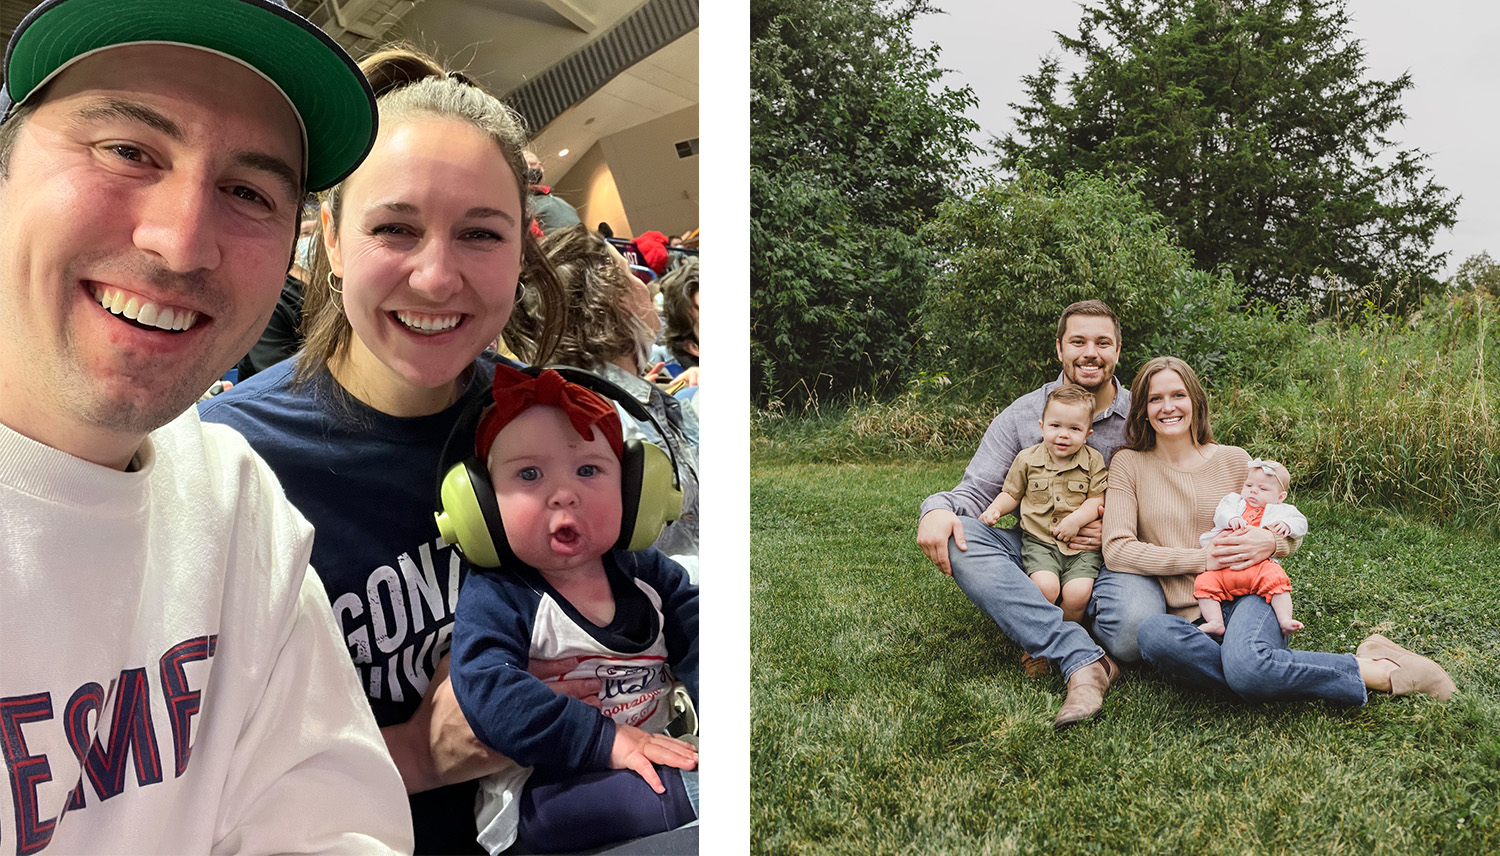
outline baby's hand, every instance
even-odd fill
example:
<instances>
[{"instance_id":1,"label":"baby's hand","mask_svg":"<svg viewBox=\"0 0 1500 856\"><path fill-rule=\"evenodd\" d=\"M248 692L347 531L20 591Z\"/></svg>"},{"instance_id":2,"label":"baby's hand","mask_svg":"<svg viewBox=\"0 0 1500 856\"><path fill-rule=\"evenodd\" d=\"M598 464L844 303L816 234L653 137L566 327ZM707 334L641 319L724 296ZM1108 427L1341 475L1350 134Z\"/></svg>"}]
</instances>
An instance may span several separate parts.
<instances>
[{"instance_id":1,"label":"baby's hand","mask_svg":"<svg viewBox=\"0 0 1500 856\"><path fill-rule=\"evenodd\" d=\"M987 526L993 526L999 520L1000 516L997 509L992 505L982 512L979 519Z\"/></svg>"},{"instance_id":2,"label":"baby's hand","mask_svg":"<svg viewBox=\"0 0 1500 856\"><path fill-rule=\"evenodd\" d=\"M1268 526L1269 530L1281 536L1286 537L1290 536L1290 530L1288 525L1285 522L1279 521Z\"/></svg>"},{"instance_id":3,"label":"baby's hand","mask_svg":"<svg viewBox=\"0 0 1500 856\"><path fill-rule=\"evenodd\" d=\"M650 733L634 726L617 724L609 761L611 769L630 769L636 771L658 795L664 793L665 789L652 764L661 764L682 769L693 769L698 763L698 753L690 744L668 736Z\"/></svg>"},{"instance_id":4,"label":"baby's hand","mask_svg":"<svg viewBox=\"0 0 1500 856\"><path fill-rule=\"evenodd\" d=\"M1229 525L1228 528L1237 532L1249 528L1245 521L1240 517L1235 517L1229 521Z\"/></svg>"},{"instance_id":5,"label":"baby's hand","mask_svg":"<svg viewBox=\"0 0 1500 856\"><path fill-rule=\"evenodd\" d=\"M1060 543L1065 544L1072 540L1080 527L1076 524L1070 524L1066 518L1054 526L1052 531L1055 539Z\"/></svg>"}]
</instances>

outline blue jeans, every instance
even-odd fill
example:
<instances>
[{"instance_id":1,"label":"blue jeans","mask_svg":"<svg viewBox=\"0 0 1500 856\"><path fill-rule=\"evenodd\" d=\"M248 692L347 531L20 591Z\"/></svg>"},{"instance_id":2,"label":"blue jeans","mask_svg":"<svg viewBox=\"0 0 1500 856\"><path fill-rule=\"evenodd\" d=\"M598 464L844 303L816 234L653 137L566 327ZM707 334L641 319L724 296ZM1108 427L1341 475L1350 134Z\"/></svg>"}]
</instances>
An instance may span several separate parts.
<instances>
[{"instance_id":1,"label":"blue jeans","mask_svg":"<svg viewBox=\"0 0 1500 856\"><path fill-rule=\"evenodd\" d=\"M1272 609L1262 597L1248 594L1223 605L1227 627L1221 643L1181 617L1167 614L1150 617L1140 624L1137 639L1142 656L1166 678L1186 688L1226 688L1248 702L1320 699L1347 705L1364 705L1367 693L1354 655L1290 650Z\"/></svg>"},{"instance_id":2,"label":"blue jeans","mask_svg":"<svg viewBox=\"0 0 1500 856\"><path fill-rule=\"evenodd\" d=\"M573 852L669 831L696 820L697 774L658 764L654 768L667 792L658 796L638 773L632 770L610 770L581 773L539 769L528 779L521 796L516 849L528 853Z\"/></svg>"},{"instance_id":3,"label":"blue jeans","mask_svg":"<svg viewBox=\"0 0 1500 856\"><path fill-rule=\"evenodd\" d=\"M966 596L998 625L1004 634L1029 654L1058 663L1065 681L1077 670L1101 659L1105 653L1078 624L1063 621L1062 609L1046 600L1022 568L1019 530L993 528L972 517L962 516L967 551L960 551L950 539L949 554L954 580Z\"/></svg>"},{"instance_id":4,"label":"blue jeans","mask_svg":"<svg viewBox=\"0 0 1500 856\"><path fill-rule=\"evenodd\" d=\"M1141 623L1149 617L1165 614L1167 609L1164 593L1158 580L1151 576L1111 571L1106 567L1101 570L1093 588L1089 612L1094 618L1093 633L1100 643L1117 662L1131 663L1141 661L1141 656L1137 643L1137 631Z\"/></svg>"}]
</instances>

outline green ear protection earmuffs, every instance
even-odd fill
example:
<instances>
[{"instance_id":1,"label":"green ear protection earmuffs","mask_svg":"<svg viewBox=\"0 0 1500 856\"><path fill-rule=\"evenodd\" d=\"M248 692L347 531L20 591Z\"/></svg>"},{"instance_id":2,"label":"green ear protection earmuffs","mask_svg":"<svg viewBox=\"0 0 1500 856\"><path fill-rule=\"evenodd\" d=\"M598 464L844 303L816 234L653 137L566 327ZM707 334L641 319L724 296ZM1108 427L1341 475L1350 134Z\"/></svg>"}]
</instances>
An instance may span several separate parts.
<instances>
[{"instance_id":1,"label":"green ear protection earmuffs","mask_svg":"<svg viewBox=\"0 0 1500 856\"><path fill-rule=\"evenodd\" d=\"M441 537L458 548L471 564L481 567L497 567L517 560L509 546L486 464L473 454L473 441L482 412L493 402L492 393L475 400L460 417L443 450L438 490L439 508L435 515ZM612 549L644 550L656 541L665 525L681 516L683 498L674 458L655 444L638 439L626 439L621 463L622 509L621 534ZM566 379L620 405L632 418L652 424L663 439L667 436L663 426L627 391L592 373L572 367L548 365ZM457 450L464 449L467 442L468 453L451 465ZM530 366L522 370L534 376L544 369Z\"/></svg>"}]
</instances>

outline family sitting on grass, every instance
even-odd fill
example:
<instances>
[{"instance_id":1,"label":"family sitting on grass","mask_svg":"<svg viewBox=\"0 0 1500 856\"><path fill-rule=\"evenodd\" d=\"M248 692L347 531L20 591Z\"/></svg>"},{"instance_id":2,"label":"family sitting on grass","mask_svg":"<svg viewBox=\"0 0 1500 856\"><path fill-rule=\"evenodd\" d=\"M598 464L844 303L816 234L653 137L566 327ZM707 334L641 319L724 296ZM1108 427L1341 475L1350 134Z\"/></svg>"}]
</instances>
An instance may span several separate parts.
<instances>
[{"instance_id":1,"label":"family sitting on grass","mask_svg":"<svg viewBox=\"0 0 1500 856\"><path fill-rule=\"evenodd\" d=\"M1122 349L1118 318L1105 303L1091 300L1070 304L1059 318L1056 340L1061 376L1013 402L991 422L959 486L928 497L922 504L917 540L925 555L1021 648L1027 675L1059 667L1068 691L1053 725L1060 730L1094 716L1121 672L1116 663L1144 660L1182 687L1228 689L1248 702L1322 698L1349 705L1364 705L1368 690L1449 698L1455 686L1443 668L1375 633L1353 655L1291 650L1287 637L1302 625L1291 618L1290 584L1276 559L1296 550L1307 530L1305 517L1284 503L1290 477L1284 464L1253 459L1243 448L1214 444L1205 392L1192 368L1176 357L1159 356L1143 365L1127 392L1113 375ZM1019 530L990 525L1013 511L1020 520Z\"/></svg>"}]
</instances>

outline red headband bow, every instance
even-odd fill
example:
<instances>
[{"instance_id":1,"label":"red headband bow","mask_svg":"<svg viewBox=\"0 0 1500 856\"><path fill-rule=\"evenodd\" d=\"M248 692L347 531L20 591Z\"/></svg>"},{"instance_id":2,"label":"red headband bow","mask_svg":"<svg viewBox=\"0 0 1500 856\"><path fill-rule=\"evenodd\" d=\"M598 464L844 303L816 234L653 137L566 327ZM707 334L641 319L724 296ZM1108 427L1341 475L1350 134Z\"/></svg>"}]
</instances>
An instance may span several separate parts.
<instances>
[{"instance_id":1,"label":"red headband bow","mask_svg":"<svg viewBox=\"0 0 1500 856\"><path fill-rule=\"evenodd\" d=\"M501 364L496 366L493 386L494 405L481 419L476 436L476 451L480 460L485 460L498 433L517 416L534 405L554 406L562 409L577 432L584 440L594 440L593 426L597 426L617 457L623 457L623 434L620 419L613 406L601 396L585 387L568 381L558 371L547 369L534 376Z\"/></svg>"}]
</instances>

